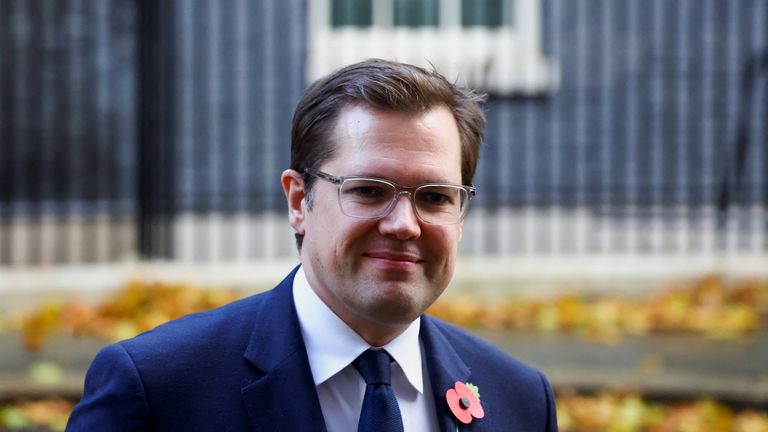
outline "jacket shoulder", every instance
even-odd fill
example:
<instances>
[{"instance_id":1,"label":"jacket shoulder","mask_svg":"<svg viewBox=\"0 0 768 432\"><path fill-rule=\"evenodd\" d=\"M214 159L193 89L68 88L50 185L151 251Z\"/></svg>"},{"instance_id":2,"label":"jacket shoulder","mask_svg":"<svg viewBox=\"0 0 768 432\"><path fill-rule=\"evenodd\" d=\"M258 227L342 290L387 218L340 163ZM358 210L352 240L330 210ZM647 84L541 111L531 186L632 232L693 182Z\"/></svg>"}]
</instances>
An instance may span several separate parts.
<instances>
[{"instance_id":1,"label":"jacket shoulder","mask_svg":"<svg viewBox=\"0 0 768 432\"><path fill-rule=\"evenodd\" d=\"M252 329L254 316L258 311L259 305L271 292L267 292L248 297L210 310L187 315L160 325L133 338L119 342L128 352L133 353L151 347L153 352L165 352L182 353L186 351L198 349L208 351L218 345L225 346L232 343L234 339L244 339L246 343Z\"/></svg>"}]
</instances>

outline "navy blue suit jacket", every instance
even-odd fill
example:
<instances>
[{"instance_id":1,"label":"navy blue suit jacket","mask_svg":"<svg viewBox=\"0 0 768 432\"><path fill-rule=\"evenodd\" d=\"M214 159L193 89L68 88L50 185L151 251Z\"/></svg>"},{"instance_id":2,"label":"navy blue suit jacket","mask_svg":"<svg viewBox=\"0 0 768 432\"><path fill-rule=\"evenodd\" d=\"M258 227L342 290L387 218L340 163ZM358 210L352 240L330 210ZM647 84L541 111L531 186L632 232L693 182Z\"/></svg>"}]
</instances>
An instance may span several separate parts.
<instances>
[{"instance_id":1,"label":"navy blue suit jacket","mask_svg":"<svg viewBox=\"0 0 768 432\"><path fill-rule=\"evenodd\" d=\"M184 317L128 340L105 347L97 355L87 373L83 397L69 418L68 431L325 431L324 423L293 301L292 290L294 271L274 289L213 310ZM557 427L552 390L542 373L516 361L491 345L449 324L424 315L419 335L424 346L441 431L455 431L453 419L445 401L445 393L456 381L471 382L479 387L485 417L460 428L464 431L555 431Z\"/></svg>"}]
</instances>

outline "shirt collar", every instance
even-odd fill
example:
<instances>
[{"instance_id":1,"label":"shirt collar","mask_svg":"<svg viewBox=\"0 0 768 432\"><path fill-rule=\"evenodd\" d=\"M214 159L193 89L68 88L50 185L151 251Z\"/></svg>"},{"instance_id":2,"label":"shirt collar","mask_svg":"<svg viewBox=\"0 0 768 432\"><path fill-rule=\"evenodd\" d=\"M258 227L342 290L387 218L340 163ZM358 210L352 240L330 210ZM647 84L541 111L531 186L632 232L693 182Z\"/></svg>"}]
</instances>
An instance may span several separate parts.
<instances>
[{"instance_id":1,"label":"shirt collar","mask_svg":"<svg viewBox=\"0 0 768 432\"><path fill-rule=\"evenodd\" d=\"M317 295L308 282L302 266L297 270L293 283L293 293L295 305L315 385L320 385L349 365L362 353L371 346L340 319ZM402 334L383 347L394 358L410 384L418 393L423 393L422 358L419 340L420 318L416 318Z\"/></svg>"}]
</instances>

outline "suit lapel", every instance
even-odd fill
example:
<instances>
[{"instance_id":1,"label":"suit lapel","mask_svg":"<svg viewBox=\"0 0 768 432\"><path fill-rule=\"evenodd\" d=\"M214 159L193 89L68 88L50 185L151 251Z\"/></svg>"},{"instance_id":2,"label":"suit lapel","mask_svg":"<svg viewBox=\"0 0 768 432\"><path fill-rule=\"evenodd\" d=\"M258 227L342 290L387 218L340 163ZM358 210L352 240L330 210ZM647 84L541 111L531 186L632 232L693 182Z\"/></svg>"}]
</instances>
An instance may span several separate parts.
<instances>
[{"instance_id":1,"label":"suit lapel","mask_svg":"<svg viewBox=\"0 0 768 432\"><path fill-rule=\"evenodd\" d=\"M455 431L454 417L450 412L445 399L446 392L449 388L453 388L456 381L467 382L471 371L439 329L433 319L427 316L422 316L420 335L426 355L429 376L436 406L437 416L441 431L450 432Z\"/></svg>"},{"instance_id":2,"label":"suit lapel","mask_svg":"<svg viewBox=\"0 0 768 432\"><path fill-rule=\"evenodd\" d=\"M242 398L254 430L294 431L311 430L326 431L321 409L314 384L292 296L292 284L296 268L276 288L266 295L255 316L255 326L248 346L245 352L245 359L254 365L258 371L256 379L245 384L242 390Z\"/></svg>"}]
</instances>

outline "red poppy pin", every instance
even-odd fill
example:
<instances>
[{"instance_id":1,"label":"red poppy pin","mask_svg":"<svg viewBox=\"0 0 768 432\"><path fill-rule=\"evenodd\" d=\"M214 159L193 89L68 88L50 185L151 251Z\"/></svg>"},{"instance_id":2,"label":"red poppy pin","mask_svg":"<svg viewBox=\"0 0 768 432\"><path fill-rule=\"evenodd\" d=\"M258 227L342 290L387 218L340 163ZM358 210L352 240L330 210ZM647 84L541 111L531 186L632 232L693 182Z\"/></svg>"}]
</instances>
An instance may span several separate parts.
<instances>
[{"instance_id":1,"label":"red poppy pin","mask_svg":"<svg viewBox=\"0 0 768 432\"><path fill-rule=\"evenodd\" d=\"M451 411L458 421L465 424L469 424L474 417L479 419L484 417L484 411L480 402L478 388L470 383L465 383L458 381L454 384L454 388L450 388L446 393L446 397L447 403Z\"/></svg>"}]
</instances>

